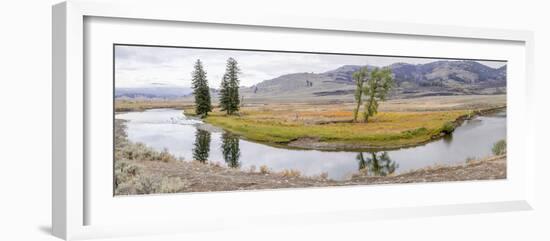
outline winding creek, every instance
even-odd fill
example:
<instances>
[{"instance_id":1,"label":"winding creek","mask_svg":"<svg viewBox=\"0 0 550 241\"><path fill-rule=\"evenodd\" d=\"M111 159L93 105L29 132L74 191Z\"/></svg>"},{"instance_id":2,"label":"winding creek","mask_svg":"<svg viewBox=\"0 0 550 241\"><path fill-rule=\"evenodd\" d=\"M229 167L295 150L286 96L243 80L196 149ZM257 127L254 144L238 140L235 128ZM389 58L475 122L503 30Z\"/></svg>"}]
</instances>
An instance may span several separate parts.
<instances>
[{"instance_id":1,"label":"winding creek","mask_svg":"<svg viewBox=\"0 0 550 241\"><path fill-rule=\"evenodd\" d=\"M159 151L166 149L177 157L187 160L197 160L215 162L232 167L239 167L247 171L252 165L257 168L264 165L275 171L281 171L285 169L299 170L303 175L310 176L327 173L329 178L336 180L344 180L360 169L367 168L369 175L387 175L393 173L400 173L411 170L439 164L452 164L463 163L469 158L481 158L491 155L491 148L494 143L506 137L506 111L487 116L479 116L465 122L455 130L452 135L420 146L395 150L375 152L329 151L285 149L248 141L223 131L209 130L198 128L203 122L188 118L180 110L170 109L155 109L142 112L117 113L115 118L127 120L127 133L130 141L143 143Z\"/></svg>"}]
</instances>

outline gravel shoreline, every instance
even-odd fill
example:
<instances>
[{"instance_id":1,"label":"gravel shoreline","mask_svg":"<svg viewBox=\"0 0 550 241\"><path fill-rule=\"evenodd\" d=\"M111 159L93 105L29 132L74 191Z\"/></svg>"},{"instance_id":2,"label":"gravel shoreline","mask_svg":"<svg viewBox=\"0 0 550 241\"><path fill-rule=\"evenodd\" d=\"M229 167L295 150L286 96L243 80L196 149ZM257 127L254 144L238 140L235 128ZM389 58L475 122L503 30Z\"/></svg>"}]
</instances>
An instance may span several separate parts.
<instances>
[{"instance_id":1,"label":"gravel shoreline","mask_svg":"<svg viewBox=\"0 0 550 241\"><path fill-rule=\"evenodd\" d=\"M439 182L464 181L506 179L506 154L503 155L494 156L478 160L468 161L464 164L456 165L433 166L415 170L397 175L384 177L367 177L359 175L353 177L352 180L360 183L367 182L363 184L385 184L408 183Z\"/></svg>"},{"instance_id":2,"label":"gravel shoreline","mask_svg":"<svg viewBox=\"0 0 550 241\"><path fill-rule=\"evenodd\" d=\"M349 181L335 181L321 177L311 177L289 176L284 173L262 173L257 171L253 172L223 167L213 164L206 164L193 161L160 162L156 161L140 161L136 162L142 167L145 174L157 174L162 173L163 176L180 178L186 186L181 192L200 192L223 191L292 188L319 187L357 185L369 185L411 183L441 182L460 181L506 179L506 155L501 155L484 159L472 161L459 165L439 166L420 169L396 175L381 177L368 176L361 173L354 174Z\"/></svg>"}]
</instances>

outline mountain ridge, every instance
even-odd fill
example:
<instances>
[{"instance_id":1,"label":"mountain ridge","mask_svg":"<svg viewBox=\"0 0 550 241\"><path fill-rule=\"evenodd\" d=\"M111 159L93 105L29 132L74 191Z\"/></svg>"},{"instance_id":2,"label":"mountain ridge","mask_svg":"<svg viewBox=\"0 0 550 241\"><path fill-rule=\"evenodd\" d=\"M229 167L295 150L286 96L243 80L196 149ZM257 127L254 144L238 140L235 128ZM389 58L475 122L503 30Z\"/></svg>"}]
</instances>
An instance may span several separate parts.
<instances>
[{"instance_id":1,"label":"mountain ridge","mask_svg":"<svg viewBox=\"0 0 550 241\"><path fill-rule=\"evenodd\" d=\"M400 62L385 66L391 68L396 84L393 95L397 96L412 97L416 95L449 95L472 94L501 94L506 92L506 65L498 68L493 68L475 61L464 60L460 61L441 60L423 64L412 64ZM251 97L260 97L294 95L333 96L346 95L354 95L355 83L351 76L354 72L366 66L370 70L378 67L370 65L343 65L335 69L320 73L296 73L283 75L272 79L263 81L245 90L246 96Z\"/></svg>"},{"instance_id":2,"label":"mountain ridge","mask_svg":"<svg viewBox=\"0 0 550 241\"><path fill-rule=\"evenodd\" d=\"M506 93L506 65L498 68L493 68L476 61L465 60L459 61L439 60L423 64L413 64L398 62L385 66L391 68L396 84L391 96L405 98L410 97L432 95L492 94L501 94ZM318 73L306 72L285 74L271 79L265 80L250 87L241 87L242 96L246 98L276 98L299 97L332 97L353 96L355 85L352 74L365 66L371 70L379 67L370 65L343 65L337 68L327 71ZM115 88L115 98L180 98L192 95L192 89L188 87L154 84L146 87L126 88ZM213 88L212 93L214 97L218 90Z\"/></svg>"}]
</instances>

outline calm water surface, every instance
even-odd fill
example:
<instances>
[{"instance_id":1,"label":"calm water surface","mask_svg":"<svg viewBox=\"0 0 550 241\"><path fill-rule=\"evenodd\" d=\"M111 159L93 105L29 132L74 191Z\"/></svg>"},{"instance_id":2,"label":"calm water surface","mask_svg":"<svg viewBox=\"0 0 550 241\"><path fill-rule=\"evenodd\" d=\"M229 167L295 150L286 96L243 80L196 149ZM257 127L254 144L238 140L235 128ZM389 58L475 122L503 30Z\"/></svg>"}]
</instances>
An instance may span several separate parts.
<instances>
[{"instance_id":1,"label":"calm water surface","mask_svg":"<svg viewBox=\"0 0 550 241\"><path fill-rule=\"evenodd\" d=\"M375 152L296 150L269 146L241 139L234 135L221 131L207 131L196 128L203 123L199 120L188 119L181 110L167 109L155 109L142 112L134 112L117 114L115 118L128 120L127 125L127 131L129 140L143 143L159 151L165 149L176 156L186 160L198 160L212 162L217 162L230 167L239 167L246 170L253 165L258 168L264 164L276 172L286 169L299 170L303 175L310 176L327 173L330 179L343 180L348 178L360 169L367 168L369 175L384 175L416 169L437 164L449 164L465 162L469 158L479 158L490 156L492 145L499 140L506 138L506 113L503 112L489 116L477 117L466 122L455 130L451 136L420 146L396 150Z\"/></svg>"}]
</instances>

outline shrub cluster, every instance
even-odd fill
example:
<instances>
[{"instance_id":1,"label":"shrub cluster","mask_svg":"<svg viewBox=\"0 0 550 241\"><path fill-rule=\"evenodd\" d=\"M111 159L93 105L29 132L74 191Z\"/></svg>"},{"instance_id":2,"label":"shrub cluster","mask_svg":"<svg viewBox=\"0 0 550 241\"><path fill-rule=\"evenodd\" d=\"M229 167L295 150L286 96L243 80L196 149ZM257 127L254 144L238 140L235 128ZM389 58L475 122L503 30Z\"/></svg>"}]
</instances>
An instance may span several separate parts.
<instances>
[{"instance_id":1,"label":"shrub cluster","mask_svg":"<svg viewBox=\"0 0 550 241\"><path fill-rule=\"evenodd\" d=\"M178 177L161 177L160 175L144 173L143 166L135 161L153 161L170 162L177 159L165 149L161 153L141 143L133 143L128 141L125 129L124 121L116 120L115 125L115 155L114 182L115 194L120 195L145 194L156 193L171 193L180 192L189 186L188 184Z\"/></svg>"},{"instance_id":2,"label":"shrub cluster","mask_svg":"<svg viewBox=\"0 0 550 241\"><path fill-rule=\"evenodd\" d=\"M141 143L129 143L125 145L117 150L121 153L120 157L127 160L146 161L158 161L167 162L174 161L177 159L166 150L165 148L162 152L158 152L151 148L146 146Z\"/></svg>"},{"instance_id":3,"label":"shrub cluster","mask_svg":"<svg viewBox=\"0 0 550 241\"><path fill-rule=\"evenodd\" d=\"M143 175L145 176L140 176L135 185L136 190L136 194L141 194L162 193L175 193L183 191L189 185L183 181L178 177L163 177L156 175Z\"/></svg>"},{"instance_id":4,"label":"shrub cluster","mask_svg":"<svg viewBox=\"0 0 550 241\"><path fill-rule=\"evenodd\" d=\"M412 130L409 130L401 132L402 134L402 138L412 138L418 135L422 135L428 133L428 129L427 129L423 127Z\"/></svg>"},{"instance_id":5,"label":"shrub cluster","mask_svg":"<svg viewBox=\"0 0 550 241\"><path fill-rule=\"evenodd\" d=\"M441 131L442 133L446 134L450 134L455 130L455 126L454 124L450 122L447 122L442 126Z\"/></svg>"},{"instance_id":6,"label":"shrub cluster","mask_svg":"<svg viewBox=\"0 0 550 241\"><path fill-rule=\"evenodd\" d=\"M506 140L500 140L493 145L492 149L492 153L495 155L501 155L506 154L507 145Z\"/></svg>"},{"instance_id":7,"label":"shrub cluster","mask_svg":"<svg viewBox=\"0 0 550 241\"><path fill-rule=\"evenodd\" d=\"M289 178L295 177L299 177L301 176L301 172L297 170L290 169L286 169L282 171L279 174L283 176L284 177L291 177Z\"/></svg>"},{"instance_id":8,"label":"shrub cluster","mask_svg":"<svg viewBox=\"0 0 550 241\"><path fill-rule=\"evenodd\" d=\"M146 174L143 170L143 166L126 161L119 161L115 161L115 194L120 195L145 194L158 193L174 193L184 191L189 185L178 177L163 177L153 174Z\"/></svg>"},{"instance_id":9,"label":"shrub cluster","mask_svg":"<svg viewBox=\"0 0 550 241\"><path fill-rule=\"evenodd\" d=\"M264 165L263 165L258 169L260 169L260 173L266 175L264 174L269 174L271 171L268 166Z\"/></svg>"}]
</instances>

